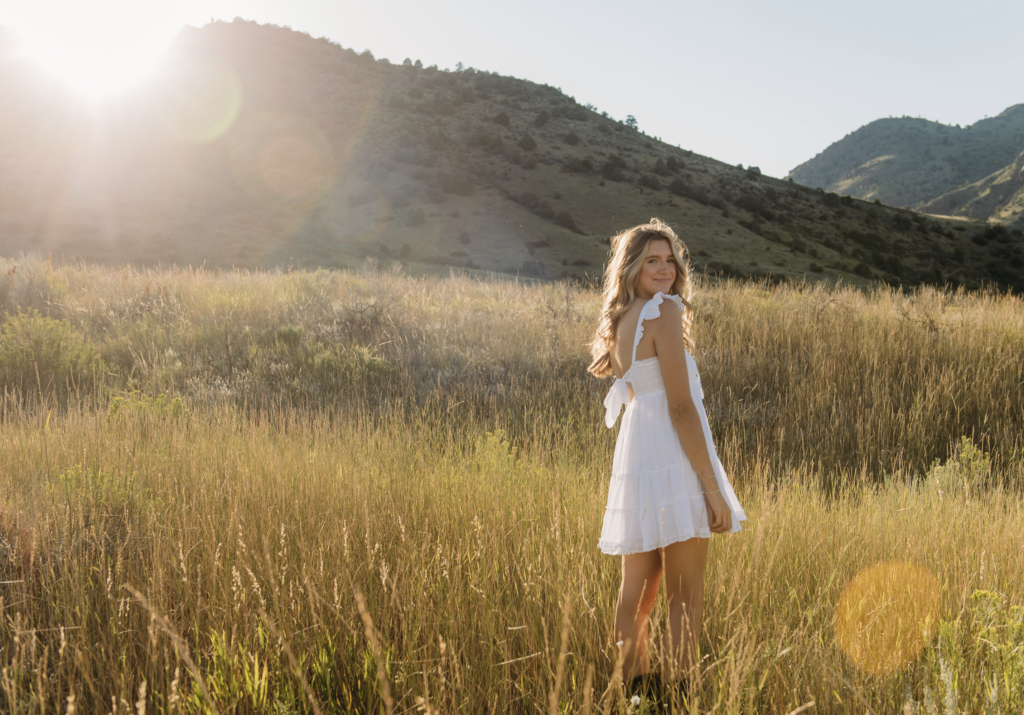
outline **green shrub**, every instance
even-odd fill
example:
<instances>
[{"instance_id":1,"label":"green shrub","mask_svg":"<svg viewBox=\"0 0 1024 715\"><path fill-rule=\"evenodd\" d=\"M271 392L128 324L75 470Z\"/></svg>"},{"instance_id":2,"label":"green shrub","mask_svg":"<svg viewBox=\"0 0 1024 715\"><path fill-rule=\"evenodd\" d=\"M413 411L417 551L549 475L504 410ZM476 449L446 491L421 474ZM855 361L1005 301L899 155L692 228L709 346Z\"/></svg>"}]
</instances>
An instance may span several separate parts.
<instances>
[{"instance_id":1,"label":"green shrub","mask_svg":"<svg viewBox=\"0 0 1024 715\"><path fill-rule=\"evenodd\" d=\"M762 226L756 221L752 221L738 220L737 223L743 227L758 235L765 235ZM769 236L769 240L773 240L772 237Z\"/></svg>"},{"instance_id":2,"label":"green shrub","mask_svg":"<svg viewBox=\"0 0 1024 715\"><path fill-rule=\"evenodd\" d=\"M407 214L406 221L406 226L417 226L423 224L425 221L425 215L423 209L419 207L411 209Z\"/></svg>"},{"instance_id":3,"label":"green shrub","mask_svg":"<svg viewBox=\"0 0 1024 715\"><path fill-rule=\"evenodd\" d=\"M535 117L534 122L535 127L539 128L547 124L550 118L550 114L546 111L542 111Z\"/></svg>"},{"instance_id":4,"label":"green shrub","mask_svg":"<svg viewBox=\"0 0 1024 715\"><path fill-rule=\"evenodd\" d=\"M478 147L491 154L498 154L504 152L504 145L501 139L482 130L478 130L470 137L469 142L470 146Z\"/></svg>"},{"instance_id":5,"label":"green shrub","mask_svg":"<svg viewBox=\"0 0 1024 715\"><path fill-rule=\"evenodd\" d=\"M19 391L24 394L54 395L61 403L73 392L90 391L95 382L103 380L107 367L96 349L69 322L46 317L33 310L10 316L0 329L0 387Z\"/></svg>"},{"instance_id":6,"label":"green shrub","mask_svg":"<svg viewBox=\"0 0 1024 715\"><path fill-rule=\"evenodd\" d=\"M608 159L602 167L602 176L606 179L616 181L624 181L626 177L624 170L626 166L625 160L618 156L613 154Z\"/></svg>"},{"instance_id":7,"label":"green shrub","mask_svg":"<svg viewBox=\"0 0 1024 715\"><path fill-rule=\"evenodd\" d=\"M108 405L107 414L108 420L118 416L134 419L145 416L154 416L161 419L178 419L183 413L183 404L180 397L169 398L166 394L162 393L153 398L138 391L134 391L127 396L115 396Z\"/></svg>"},{"instance_id":8,"label":"green shrub","mask_svg":"<svg viewBox=\"0 0 1024 715\"><path fill-rule=\"evenodd\" d=\"M704 187L693 185L681 178L675 178L669 186L669 190L676 195L695 201L703 205L707 205L710 201L707 190Z\"/></svg>"},{"instance_id":9,"label":"green shrub","mask_svg":"<svg viewBox=\"0 0 1024 715\"><path fill-rule=\"evenodd\" d=\"M275 341L292 350L297 349L301 343L305 330L303 326L286 325L278 328L275 332Z\"/></svg>"},{"instance_id":10,"label":"green shrub","mask_svg":"<svg viewBox=\"0 0 1024 715\"><path fill-rule=\"evenodd\" d=\"M580 142L580 137L573 132L569 132L569 133L565 135L564 140L565 143L571 146L577 146Z\"/></svg>"},{"instance_id":11,"label":"green shrub","mask_svg":"<svg viewBox=\"0 0 1024 715\"><path fill-rule=\"evenodd\" d=\"M577 227L572 216L565 210L558 212L553 221L558 225L573 231L577 230Z\"/></svg>"},{"instance_id":12,"label":"green shrub","mask_svg":"<svg viewBox=\"0 0 1024 715\"><path fill-rule=\"evenodd\" d=\"M913 226L913 220L908 216L901 213L893 214L892 221L895 227L899 230L906 231L910 231Z\"/></svg>"},{"instance_id":13,"label":"green shrub","mask_svg":"<svg viewBox=\"0 0 1024 715\"><path fill-rule=\"evenodd\" d=\"M563 105L563 106L554 110L552 114L576 121L586 121L589 119L588 112L584 107L577 105Z\"/></svg>"},{"instance_id":14,"label":"green shrub","mask_svg":"<svg viewBox=\"0 0 1024 715\"><path fill-rule=\"evenodd\" d=\"M760 198L752 194L743 194L733 203L738 207L748 211L751 215L762 217L769 221L774 220L774 215L765 202Z\"/></svg>"},{"instance_id":15,"label":"green shrub","mask_svg":"<svg viewBox=\"0 0 1024 715\"><path fill-rule=\"evenodd\" d=\"M850 229L844 232L845 236L865 247L864 248L882 250L887 248L887 243L882 237L875 233L862 232Z\"/></svg>"},{"instance_id":16,"label":"green shrub","mask_svg":"<svg viewBox=\"0 0 1024 715\"><path fill-rule=\"evenodd\" d=\"M545 270L543 261L539 260L530 260L528 259L523 261L522 268L523 274L539 278L545 278Z\"/></svg>"},{"instance_id":17,"label":"green shrub","mask_svg":"<svg viewBox=\"0 0 1024 715\"><path fill-rule=\"evenodd\" d=\"M577 157L571 157L566 163L566 169L571 172L576 173L588 173L593 171L593 163L588 159L581 159Z\"/></svg>"},{"instance_id":18,"label":"green shrub","mask_svg":"<svg viewBox=\"0 0 1024 715\"><path fill-rule=\"evenodd\" d=\"M865 278L872 278L873 274L869 266L861 260L851 271L855 274Z\"/></svg>"},{"instance_id":19,"label":"green shrub","mask_svg":"<svg viewBox=\"0 0 1024 715\"><path fill-rule=\"evenodd\" d=\"M658 177L652 174L642 175L639 181L641 186L656 191L661 190L662 186L661 182Z\"/></svg>"},{"instance_id":20,"label":"green shrub","mask_svg":"<svg viewBox=\"0 0 1024 715\"><path fill-rule=\"evenodd\" d=\"M932 487L950 496L969 496L989 487L991 478L991 460L988 454L976 446L968 436L962 436L950 458L943 464L938 460L934 461L929 471L928 480Z\"/></svg>"},{"instance_id":21,"label":"green shrub","mask_svg":"<svg viewBox=\"0 0 1024 715\"><path fill-rule=\"evenodd\" d=\"M537 147L537 142L528 134L522 137L518 143L519 147L526 151L531 151Z\"/></svg>"},{"instance_id":22,"label":"green shrub","mask_svg":"<svg viewBox=\"0 0 1024 715\"><path fill-rule=\"evenodd\" d=\"M537 215L552 221L555 217L555 213L552 207L547 203L532 193L527 192L512 198L516 201Z\"/></svg>"},{"instance_id":23,"label":"green shrub","mask_svg":"<svg viewBox=\"0 0 1024 715\"><path fill-rule=\"evenodd\" d=\"M499 112L493 119L493 121L501 126L509 127L510 123L510 119L508 114L504 112Z\"/></svg>"},{"instance_id":24,"label":"green shrub","mask_svg":"<svg viewBox=\"0 0 1024 715\"><path fill-rule=\"evenodd\" d=\"M678 160L674 157L669 157L666 161L666 168L672 172L676 172L684 167L683 162Z\"/></svg>"}]
</instances>

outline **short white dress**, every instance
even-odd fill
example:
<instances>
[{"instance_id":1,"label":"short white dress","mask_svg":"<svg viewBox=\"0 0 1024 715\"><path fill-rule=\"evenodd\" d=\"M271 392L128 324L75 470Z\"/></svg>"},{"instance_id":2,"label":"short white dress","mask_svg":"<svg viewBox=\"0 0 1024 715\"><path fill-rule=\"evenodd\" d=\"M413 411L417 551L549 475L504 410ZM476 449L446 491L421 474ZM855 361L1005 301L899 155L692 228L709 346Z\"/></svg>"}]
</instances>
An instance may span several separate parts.
<instances>
[{"instance_id":1,"label":"short white dress","mask_svg":"<svg viewBox=\"0 0 1024 715\"><path fill-rule=\"evenodd\" d=\"M708 512L700 481L682 447L669 415L668 402L658 356L636 362L636 350L643 334L643 322L660 316L660 304L667 298L683 307L681 297L657 293L644 307L640 315L629 368L612 386L605 400L607 428L613 428L622 406L626 407L615 448L612 473L599 547L605 554L618 555L645 552L695 537L710 538ZM746 517L715 450L703 401L703 392L696 364L692 356L685 352L691 395L699 413L710 457L721 493L732 514L732 532L739 531ZM627 383L633 388L634 397L630 401Z\"/></svg>"}]
</instances>

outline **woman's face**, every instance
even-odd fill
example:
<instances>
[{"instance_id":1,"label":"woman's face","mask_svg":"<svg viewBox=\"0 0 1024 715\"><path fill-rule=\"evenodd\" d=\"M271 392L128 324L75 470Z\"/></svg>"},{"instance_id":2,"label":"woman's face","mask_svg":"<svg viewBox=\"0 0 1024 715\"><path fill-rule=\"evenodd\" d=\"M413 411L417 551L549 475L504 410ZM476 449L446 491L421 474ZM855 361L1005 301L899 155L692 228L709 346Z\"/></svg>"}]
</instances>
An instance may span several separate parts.
<instances>
[{"instance_id":1,"label":"woman's face","mask_svg":"<svg viewBox=\"0 0 1024 715\"><path fill-rule=\"evenodd\" d=\"M675 281L677 267L668 239L654 239L649 242L647 252L642 266L637 285L637 293L640 297L649 299L659 292L669 294Z\"/></svg>"}]
</instances>

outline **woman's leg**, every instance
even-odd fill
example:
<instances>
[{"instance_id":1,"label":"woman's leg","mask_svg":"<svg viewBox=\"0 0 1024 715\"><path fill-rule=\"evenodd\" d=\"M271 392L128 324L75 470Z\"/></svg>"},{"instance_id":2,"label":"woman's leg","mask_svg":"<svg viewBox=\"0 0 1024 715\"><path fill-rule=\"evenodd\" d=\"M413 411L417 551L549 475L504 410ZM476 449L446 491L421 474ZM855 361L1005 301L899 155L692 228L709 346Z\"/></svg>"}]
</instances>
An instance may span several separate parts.
<instances>
[{"instance_id":1,"label":"woman's leg","mask_svg":"<svg viewBox=\"0 0 1024 715\"><path fill-rule=\"evenodd\" d=\"M704 590L704 572L710 540L705 538L693 538L688 540L671 544L663 549L664 567L668 607L669 627L663 635L662 646L663 661L662 666L663 678L676 679L683 677L696 663L697 644L700 632Z\"/></svg>"},{"instance_id":2,"label":"woman's leg","mask_svg":"<svg viewBox=\"0 0 1024 715\"><path fill-rule=\"evenodd\" d=\"M624 641L625 654L622 674L625 681L647 671L646 653L647 639L647 619L656 599L662 570L662 559L658 550L643 553L624 555L622 562L622 579L615 614L615 641Z\"/></svg>"}]
</instances>

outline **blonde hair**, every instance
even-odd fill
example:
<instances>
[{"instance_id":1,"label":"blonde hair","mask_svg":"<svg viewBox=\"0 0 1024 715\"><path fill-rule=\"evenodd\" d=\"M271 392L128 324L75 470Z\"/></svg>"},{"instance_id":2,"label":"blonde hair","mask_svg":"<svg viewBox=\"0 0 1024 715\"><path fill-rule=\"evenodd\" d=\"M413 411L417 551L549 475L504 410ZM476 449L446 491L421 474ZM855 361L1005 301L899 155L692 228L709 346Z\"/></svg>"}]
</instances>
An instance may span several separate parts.
<instances>
[{"instance_id":1,"label":"blonde hair","mask_svg":"<svg viewBox=\"0 0 1024 715\"><path fill-rule=\"evenodd\" d=\"M683 299L682 327L686 349L692 351L691 328L692 320L690 268L687 249L668 225L656 218L652 218L649 222L623 231L611 239L611 258L605 271L603 283L603 304L595 338L591 345L593 360L587 371L599 378L613 374L610 357L610 353L615 343L616 329L621 316L631 307L636 299L636 288L650 242L654 240L668 240L676 264L676 276L670 291Z\"/></svg>"}]
</instances>

